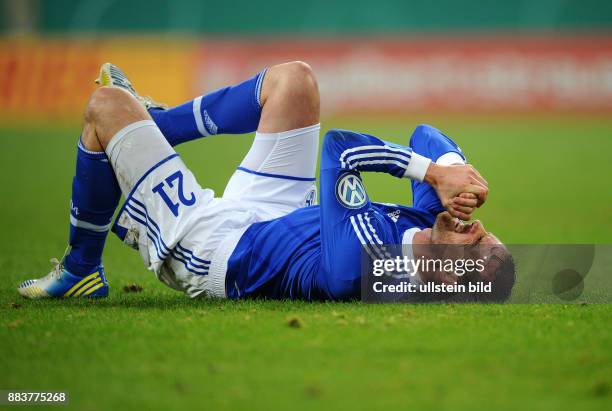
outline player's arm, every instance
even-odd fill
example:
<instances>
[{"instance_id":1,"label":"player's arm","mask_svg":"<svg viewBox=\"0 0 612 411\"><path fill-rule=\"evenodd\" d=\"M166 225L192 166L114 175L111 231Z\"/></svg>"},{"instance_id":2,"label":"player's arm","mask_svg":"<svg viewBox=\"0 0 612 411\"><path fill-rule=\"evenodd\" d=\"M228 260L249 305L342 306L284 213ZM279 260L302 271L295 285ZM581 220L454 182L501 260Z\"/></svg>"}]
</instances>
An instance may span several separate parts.
<instances>
[{"instance_id":1,"label":"player's arm","mask_svg":"<svg viewBox=\"0 0 612 411\"><path fill-rule=\"evenodd\" d=\"M472 165L456 165L444 166L436 164L430 159L415 152L409 147L403 146L382 140L371 135L345 130L329 130L326 136L327 144L338 145L334 151L339 154L337 159L341 170L351 170L361 172L383 172L399 178L409 178L415 180L428 182L435 189L442 203L452 215L462 219L469 219L474 208L483 204L488 192L487 183Z\"/></svg>"}]
</instances>

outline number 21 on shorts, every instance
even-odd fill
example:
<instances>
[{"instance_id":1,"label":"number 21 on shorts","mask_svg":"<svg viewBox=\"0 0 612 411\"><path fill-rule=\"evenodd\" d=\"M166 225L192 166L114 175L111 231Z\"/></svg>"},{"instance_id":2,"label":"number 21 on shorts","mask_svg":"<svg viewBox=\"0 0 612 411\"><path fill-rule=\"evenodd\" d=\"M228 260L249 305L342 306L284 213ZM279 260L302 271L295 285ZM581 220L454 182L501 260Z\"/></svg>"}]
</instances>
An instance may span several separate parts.
<instances>
[{"instance_id":1,"label":"number 21 on shorts","mask_svg":"<svg viewBox=\"0 0 612 411\"><path fill-rule=\"evenodd\" d=\"M154 193L159 194L176 218L178 216L180 204L187 206L195 205L196 199L195 195L192 191L187 197L184 192L184 178L183 173L179 170L169 176L162 182L155 186L152 190ZM176 203L172 200L166 190L166 185L171 189L175 188L177 190L180 203ZM175 187L175 182L178 182L177 187Z\"/></svg>"}]
</instances>

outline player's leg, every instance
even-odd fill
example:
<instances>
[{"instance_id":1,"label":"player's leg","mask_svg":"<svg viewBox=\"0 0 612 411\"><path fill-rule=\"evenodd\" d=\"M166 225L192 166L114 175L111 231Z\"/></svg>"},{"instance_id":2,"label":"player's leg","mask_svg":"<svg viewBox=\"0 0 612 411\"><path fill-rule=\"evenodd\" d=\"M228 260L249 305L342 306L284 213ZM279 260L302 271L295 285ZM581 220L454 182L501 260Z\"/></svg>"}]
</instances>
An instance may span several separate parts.
<instances>
[{"instance_id":1,"label":"player's leg","mask_svg":"<svg viewBox=\"0 0 612 411\"><path fill-rule=\"evenodd\" d=\"M275 133L302 128L318 124L320 115L320 100L317 82L311 67L303 62L295 61L274 66L269 69L263 81L260 98L262 110L260 120L256 130L261 133Z\"/></svg>"},{"instance_id":2,"label":"player's leg","mask_svg":"<svg viewBox=\"0 0 612 411\"><path fill-rule=\"evenodd\" d=\"M168 140L173 146L182 142L209 135L222 134L240 134L258 131L264 133L275 133L304 127L317 124L319 120L318 91L314 77L309 67L302 62L290 62L265 69L248 79L235 85L225 87L168 110L150 109L150 114Z\"/></svg>"},{"instance_id":3,"label":"player's leg","mask_svg":"<svg viewBox=\"0 0 612 411\"><path fill-rule=\"evenodd\" d=\"M317 83L311 68L303 62L292 62L270 67L264 77L259 98L261 105L261 114L253 144L229 182L223 194L224 199L246 203L256 209L261 219L275 218L288 213L299 207L312 204L316 198L315 173L318 154L319 128L319 95Z\"/></svg>"},{"instance_id":4,"label":"player's leg","mask_svg":"<svg viewBox=\"0 0 612 411\"><path fill-rule=\"evenodd\" d=\"M166 110L158 108L154 108L148 111L168 141L172 146L203 137L219 134L240 134L254 132L257 128L261 113L261 102L259 98L262 82L266 75L266 69L252 77L238 84L222 88L208 94L200 96L181 105Z\"/></svg>"},{"instance_id":5,"label":"player's leg","mask_svg":"<svg viewBox=\"0 0 612 411\"><path fill-rule=\"evenodd\" d=\"M149 99L138 95L127 76L117 67L109 63L103 64L98 82L102 85L107 85L122 88L130 92L148 108L150 114L168 141L172 146L198 138L219 134L240 134L258 131L265 133L286 131L318 123L318 90L310 68L302 62L290 62L265 69L243 82L200 96L181 105L167 109ZM312 104L313 100L312 91L316 92L316 104ZM308 119L317 118L314 122Z\"/></svg>"},{"instance_id":6,"label":"player's leg","mask_svg":"<svg viewBox=\"0 0 612 411\"><path fill-rule=\"evenodd\" d=\"M466 158L457 144L439 130L429 125L418 125L411 136L409 146L415 152L439 164L445 165L458 164L465 164ZM445 210L434 189L429 184L412 179L413 206L436 215Z\"/></svg>"},{"instance_id":7,"label":"player's leg","mask_svg":"<svg viewBox=\"0 0 612 411\"><path fill-rule=\"evenodd\" d=\"M266 75L267 70L259 71L255 76L235 85L225 87L205 95L199 96L178 106L169 108L137 93L128 77L116 66L110 63L105 63L101 68L99 77L97 81L99 85L122 88L129 92L145 106L169 143L173 146L196 139L217 134L239 134L253 132L257 129L261 113L260 93L263 80Z\"/></svg>"},{"instance_id":8,"label":"player's leg","mask_svg":"<svg viewBox=\"0 0 612 411\"><path fill-rule=\"evenodd\" d=\"M19 287L19 292L26 297L41 298L50 296L77 295L104 296L109 292L101 262L101 257L113 214L119 202L121 191L113 170L104 151L105 144L115 133L128 124L149 118L144 108L137 104L133 104L132 97L122 90L103 88L94 92L88 104L84 117L84 128L77 148L76 171L72 186L72 194L70 214L70 251L48 276L40 280L28 280Z\"/></svg>"},{"instance_id":9,"label":"player's leg","mask_svg":"<svg viewBox=\"0 0 612 411\"><path fill-rule=\"evenodd\" d=\"M159 227L148 232L148 224L161 213L169 214L168 207L175 206L183 208L201 203L203 196L210 195L206 190L201 190L194 178L165 139L142 105L130 94L121 89L104 87L94 91L85 113L85 122L78 153L77 171L73 186L71 218L70 252L49 275L37 280L28 280L19 287L19 292L26 297L34 298L55 297L106 296L108 291L101 262L102 253L111 218L118 203L121 190L128 200L134 200L137 193L144 204L148 201L141 192L147 192L150 201L156 201L150 216L143 210L136 207L128 211L146 228L139 230L133 227L131 235L137 238L137 246L148 267L160 266L163 256L156 260L149 257L154 248L154 240L162 241ZM165 237L169 247L173 247L182 227L178 218L170 223L174 238ZM178 185L179 189L166 192L161 188L165 195L156 195L154 188L169 181L170 187ZM181 179L169 179L180 172ZM182 201L178 205L173 203L178 200Z\"/></svg>"}]
</instances>

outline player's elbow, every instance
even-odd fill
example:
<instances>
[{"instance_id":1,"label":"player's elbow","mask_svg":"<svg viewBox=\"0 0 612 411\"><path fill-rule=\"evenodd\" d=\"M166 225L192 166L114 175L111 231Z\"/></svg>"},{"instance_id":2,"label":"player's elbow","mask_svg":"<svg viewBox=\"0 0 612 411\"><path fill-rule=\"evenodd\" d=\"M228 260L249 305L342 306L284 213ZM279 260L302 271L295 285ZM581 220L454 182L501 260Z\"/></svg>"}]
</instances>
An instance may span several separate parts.
<instances>
[{"instance_id":1,"label":"player's elbow","mask_svg":"<svg viewBox=\"0 0 612 411\"><path fill-rule=\"evenodd\" d=\"M410 141L410 146L412 147L427 143L427 141L431 139L436 133L440 133L439 130L427 124L419 124L415 129L412 134Z\"/></svg>"},{"instance_id":2,"label":"player's elbow","mask_svg":"<svg viewBox=\"0 0 612 411\"><path fill-rule=\"evenodd\" d=\"M336 129L331 129L326 132L323 141L323 152L328 156L336 157L336 155L346 148L344 143L346 140L346 130Z\"/></svg>"},{"instance_id":3,"label":"player's elbow","mask_svg":"<svg viewBox=\"0 0 612 411\"><path fill-rule=\"evenodd\" d=\"M323 141L323 151L329 155L338 155L347 149L355 146L356 145L364 144L365 141L363 135L349 130L339 129L331 129L326 132Z\"/></svg>"},{"instance_id":4,"label":"player's elbow","mask_svg":"<svg viewBox=\"0 0 612 411\"><path fill-rule=\"evenodd\" d=\"M339 129L329 129L326 133L324 137L324 144L331 144L337 141L343 141L345 138L344 134L348 131L347 130Z\"/></svg>"}]
</instances>

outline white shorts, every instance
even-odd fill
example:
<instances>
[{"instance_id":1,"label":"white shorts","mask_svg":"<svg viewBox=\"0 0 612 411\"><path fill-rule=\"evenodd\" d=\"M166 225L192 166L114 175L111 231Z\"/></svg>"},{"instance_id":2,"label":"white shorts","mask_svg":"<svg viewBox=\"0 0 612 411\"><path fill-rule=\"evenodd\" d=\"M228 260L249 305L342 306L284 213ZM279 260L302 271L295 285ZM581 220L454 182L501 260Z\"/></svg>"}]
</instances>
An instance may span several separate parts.
<instances>
[{"instance_id":1,"label":"white shorts","mask_svg":"<svg viewBox=\"0 0 612 411\"><path fill-rule=\"evenodd\" d=\"M156 273L159 279L172 288L186 292L191 297L204 296L225 297L225 277L227 262L240 238L251 224L280 217L299 208L316 203L316 162L318 157L319 125L278 133L256 133L252 147L228 183L222 197L216 199L213 190L201 188L194 176L164 137L153 121L147 120L131 124L117 133L105 149L126 200L114 223L113 230L125 243L138 250L148 268Z\"/></svg>"}]
</instances>

